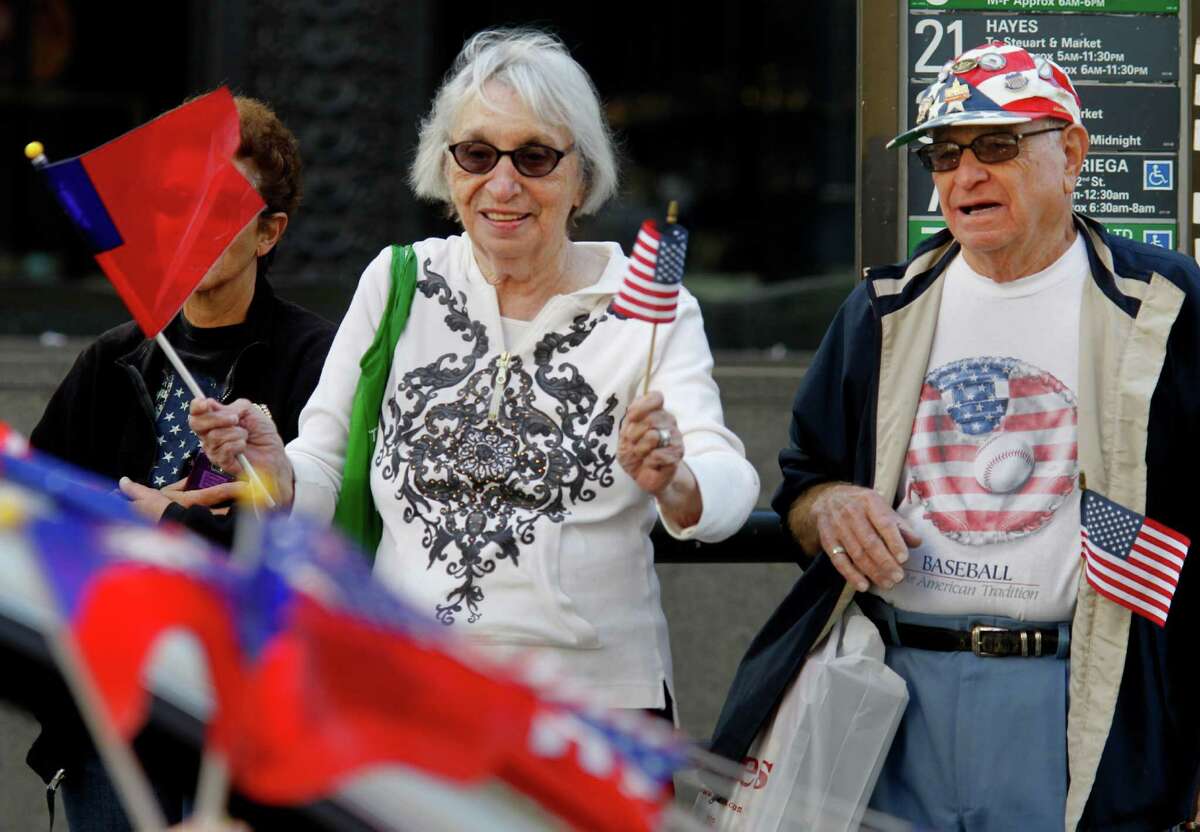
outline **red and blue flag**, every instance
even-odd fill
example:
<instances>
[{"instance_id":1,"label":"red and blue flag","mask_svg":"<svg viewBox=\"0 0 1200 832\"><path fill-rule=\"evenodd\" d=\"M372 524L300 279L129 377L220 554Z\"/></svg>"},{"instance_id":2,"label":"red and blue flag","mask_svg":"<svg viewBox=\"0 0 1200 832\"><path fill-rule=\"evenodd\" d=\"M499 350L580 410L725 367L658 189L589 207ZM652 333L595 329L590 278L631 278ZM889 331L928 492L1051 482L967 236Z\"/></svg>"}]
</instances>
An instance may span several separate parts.
<instances>
[{"instance_id":1,"label":"red and blue flag","mask_svg":"<svg viewBox=\"0 0 1200 832\"><path fill-rule=\"evenodd\" d=\"M59 508L67 509L85 517L106 519L145 524L145 520L135 512L129 502L116 491L114 483L48 455L33 450L25 438L0 421L0 479L8 480L51 499Z\"/></svg>"},{"instance_id":2,"label":"red and blue flag","mask_svg":"<svg viewBox=\"0 0 1200 832\"><path fill-rule=\"evenodd\" d=\"M237 579L224 563L225 557L182 530L151 526L109 482L50 456L33 451L5 424L0 422L0 478L49 499L49 510L28 522L28 533L43 580L114 724L126 738L136 732L144 720L149 702L144 686L142 669L160 634L182 627L194 633L207 653L219 703L236 706L239 668L233 609L238 590Z\"/></svg>"},{"instance_id":3,"label":"red and blue flag","mask_svg":"<svg viewBox=\"0 0 1200 832\"><path fill-rule=\"evenodd\" d=\"M221 88L177 108L81 156L41 167L51 188L139 325L150 338L162 330L240 231L266 207L253 186L232 163L241 141L238 111L229 90Z\"/></svg>"},{"instance_id":4,"label":"red and blue flag","mask_svg":"<svg viewBox=\"0 0 1200 832\"><path fill-rule=\"evenodd\" d=\"M233 781L254 799L276 803L305 802L333 792L342 781L370 766L401 764L456 782L480 781L495 776L505 755L520 742L537 703L533 692L468 666L448 651L445 638L435 625L372 580L365 559L334 534L298 518L271 518L264 523L263 557L241 608L254 613L243 619L242 640L252 663L247 694L252 723L230 728Z\"/></svg>"},{"instance_id":5,"label":"red and blue flag","mask_svg":"<svg viewBox=\"0 0 1200 832\"><path fill-rule=\"evenodd\" d=\"M298 802L329 794L341 781L371 766L401 764L456 782L504 781L575 827L602 830L651 830L671 795L671 774L686 763L687 745L670 728L638 715L617 718L558 697L521 679L515 670L483 665L443 629L372 580L364 558L334 534L297 518L270 518L265 525L262 567L253 581L255 598L246 597L240 608L257 611L255 634L243 633L243 644L255 644L256 663L245 713L254 719L236 733L241 744L232 758L235 783L249 795L265 802Z\"/></svg>"},{"instance_id":6,"label":"red and blue flag","mask_svg":"<svg viewBox=\"0 0 1200 832\"><path fill-rule=\"evenodd\" d=\"M241 704L241 665L235 627L236 580L218 555L188 533L140 524L85 519L67 514L33 519L29 530L42 575L113 724L125 738L135 735L145 721L150 701L143 680L145 663L162 634L181 627L195 637L205 651L218 709L224 719L237 719L226 711Z\"/></svg>"},{"instance_id":7,"label":"red and blue flag","mask_svg":"<svg viewBox=\"0 0 1200 832\"><path fill-rule=\"evenodd\" d=\"M149 701L143 680L145 664L161 634L180 628L194 635L205 651L215 702L208 738L228 759L235 786L263 803L298 804L330 796L346 781L372 767L398 765L461 784L503 783L573 827L601 830L653 830L671 797L671 775L686 763L689 747L666 723L636 714L613 715L561 692L525 665L501 668L481 661L443 629L372 580L366 560L334 533L298 518L275 516L264 520L260 565L248 573L234 569L196 537L134 521L114 520L125 500L101 490L76 488L77 496L28 526L41 570L111 719L124 737L132 736L144 721ZM38 458L3 457L2 477L14 472L35 491L69 481L59 469Z\"/></svg>"}]
</instances>

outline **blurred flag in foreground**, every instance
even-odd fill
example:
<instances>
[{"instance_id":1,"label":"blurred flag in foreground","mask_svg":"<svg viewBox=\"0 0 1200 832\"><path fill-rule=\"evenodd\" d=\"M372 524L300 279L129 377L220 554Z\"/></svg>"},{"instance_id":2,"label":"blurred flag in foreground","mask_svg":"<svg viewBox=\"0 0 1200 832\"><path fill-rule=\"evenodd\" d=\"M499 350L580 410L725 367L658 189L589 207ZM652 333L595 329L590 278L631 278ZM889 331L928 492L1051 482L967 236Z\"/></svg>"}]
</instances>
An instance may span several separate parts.
<instances>
[{"instance_id":1,"label":"blurred flag in foreground","mask_svg":"<svg viewBox=\"0 0 1200 832\"><path fill-rule=\"evenodd\" d=\"M471 789L491 785L536 803L548 817L577 828L617 832L658 829L670 802L671 775L685 764L691 747L664 722L638 713L611 714L568 693L539 665L524 663L503 667L481 661L466 646L372 580L366 560L334 533L299 519L276 515L262 522L262 558L254 569L242 572L188 533L157 528L130 516L122 498L83 484L70 467L33 454L22 457L0 455L0 477L52 498L51 510L28 521L27 532L35 560L65 623L64 629L108 719L121 737L134 735L148 714L145 667L161 634L183 628L200 642L214 701L208 741L227 758L234 784L246 795L265 804L296 805L334 797L357 776L398 767Z\"/></svg>"},{"instance_id":2,"label":"blurred flag in foreground","mask_svg":"<svg viewBox=\"0 0 1200 832\"><path fill-rule=\"evenodd\" d=\"M167 325L205 274L241 230L266 207L261 196L232 163L240 142L239 116L230 91L221 88L177 108L81 156L41 167L56 197L89 244L99 264L147 336L153 337Z\"/></svg>"},{"instance_id":3,"label":"blurred flag in foreground","mask_svg":"<svg viewBox=\"0 0 1200 832\"><path fill-rule=\"evenodd\" d=\"M390 763L408 765L454 781L474 781L494 775L500 755L514 744L535 703L531 692L515 689L463 664L445 652L442 634L372 580L365 560L333 533L302 520L275 517L265 521L262 563L248 581L239 628L250 669L247 692L253 722L216 731L226 744L235 785L253 798L270 803L304 803L333 792L340 782L366 766Z\"/></svg>"},{"instance_id":4,"label":"blurred flag in foreground","mask_svg":"<svg viewBox=\"0 0 1200 832\"><path fill-rule=\"evenodd\" d=\"M371 578L365 560L334 534L298 519L274 517L266 522L262 565L254 581L255 596L246 598L239 609L259 611L243 640L257 654L246 713L255 719L236 732L231 761L235 785L263 802L304 802L335 791L341 781L372 766L402 764L458 782L503 781L574 827L598 830L653 830L670 798L671 774L686 763L687 744L668 728L636 713L622 720L554 697L551 691L521 679L514 668L503 669L478 662L440 628L392 596Z\"/></svg>"},{"instance_id":5,"label":"blurred flag in foreground","mask_svg":"<svg viewBox=\"0 0 1200 832\"><path fill-rule=\"evenodd\" d=\"M131 739L144 724L150 700L143 684L143 667L160 635L180 627L196 638L204 649L219 712L240 705L241 667L234 627L232 582L214 552L188 533L138 524L94 521L67 516L34 519L30 529L42 572L111 721L124 739Z\"/></svg>"},{"instance_id":6,"label":"blurred flag in foreground","mask_svg":"<svg viewBox=\"0 0 1200 832\"><path fill-rule=\"evenodd\" d=\"M508 760L501 778L577 829L600 830L658 830L674 797L672 774L689 765L687 744L664 722L638 713L620 714L564 702L557 705L542 701L527 735L524 748Z\"/></svg>"},{"instance_id":7,"label":"blurred flag in foreground","mask_svg":"<svg viewBox=\"0 0 1200 832\"><path fill-rule=\"evenodd\" d=\"M33 450L26 439L4 422L0 420L0 480L8 480L50 498L63 507L79 513L83 517L123 520L143 524L147 522L133 510L127 499L114 494L115 483Z\"/></svg>"},{"instance_id":8,"label":"blurred flag in foreground","mask_svg":"<svg viewBox=\"0 0 1200 832\"><path fill-rule=\"evenodd\" d=\"M1087 580L1098 593L1159 625L1164 626L1190 543L1189 539L1178 532L1126 508L1086 488L1082 496L1081 510L1082 528L1082 552Z\"/></svg>"},{"instance_id":9,"label":"blurred flag in foreground","mask_svg":"<svg viewBox=\"0 0 1200 832\"><path fill-rule=\"evenodd\" d=\"M109 715L122 737L132 737L144 722L149 700L142 684L142 667L160 634L178 626L193 632L207 652L219 701L233 702L239 669L231 605L237 589L236 577L224 566L225 557L183 530L153 526L134 511L126 499L112 491L111 483L29 448L6 424L0 421L0 478L51 499L51 509L28 521L28 532L43 579Z\"/></svg>"},{"instance_id":10,"label":"blurred flag in foreground","mask_svg":"<svg viewBox=\"0 0 1200 832\"><path fill-rule=\"evenodd\" d=\"M622 317L638 319L653 323L668 323L675 319L678 295L683 276L688 237L686 229L675 223L666 223L661 229L654 220L645 220L642 225L629 258L626 273L622 287L610 306L611 311Z\"/></svg>"},{"instance_id":11,"label":"blurred flag in foreground","mask_svg":"<svg viewBox=\"0 0 1200 832\"><path fill-rule=\"evenodd\" d=\"M125 499L112 493L112 484L26 447L0 422L0 522L9 542L22 537L21 556L10 551L5 593L26 593L6 598L6 612L19 597L45 611L38 627L88 726L132 824L138 828L161 828L164 822L153 793L127 743L146 720L149 699L143 683L145 662L165 632L185 627L208 651L209 676L218 702L238 703L236 645L220 593L187 573L213 557L198 540L183 533L154 528L136 514Z\"/></svg>"},{"instance_id":12,"label":"blurred flag in foreground","mask_svg":"<svg viewBox=\"0 0 1200 832\"><path fill-rule=\"evenodd\" d=\"M27 440L20 434L11 428L7 423L0 421L0 456L24 456L28 454L29 448Z\"/></svg>"}]
</instances>

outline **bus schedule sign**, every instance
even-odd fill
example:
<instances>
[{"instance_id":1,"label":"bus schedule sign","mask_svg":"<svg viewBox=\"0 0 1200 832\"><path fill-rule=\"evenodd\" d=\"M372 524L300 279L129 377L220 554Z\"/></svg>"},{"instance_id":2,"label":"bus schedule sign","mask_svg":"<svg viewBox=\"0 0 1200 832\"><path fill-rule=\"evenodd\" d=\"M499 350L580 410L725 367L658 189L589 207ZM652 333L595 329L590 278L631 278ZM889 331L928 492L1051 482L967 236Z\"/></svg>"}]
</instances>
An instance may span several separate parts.
<instances>
[{"instance_id":1,"label":"bus schedule sign","mask_svg":"<svg viewBox=\"0 0 1200 832\"><path fill-rule=\"evenodd\" d=\"M1082 101L1082 116L1091 138L1091 149L1075 191L1076 209L1101 220L1112 232L1171 248L1179 247L1180 185L1180 148L1186 146L1181 123L1181 24L1178 0L907 0L907 14L902 16L906 32L907 60L902 108L908 126L916 122L916 96L953 57L990 39L1005 41L1056 61L1070 74ZM907 241L909 250L944 226L929 173L912 157L906 160L901 175L906 184Z\"/></svg>"}]
</instances>

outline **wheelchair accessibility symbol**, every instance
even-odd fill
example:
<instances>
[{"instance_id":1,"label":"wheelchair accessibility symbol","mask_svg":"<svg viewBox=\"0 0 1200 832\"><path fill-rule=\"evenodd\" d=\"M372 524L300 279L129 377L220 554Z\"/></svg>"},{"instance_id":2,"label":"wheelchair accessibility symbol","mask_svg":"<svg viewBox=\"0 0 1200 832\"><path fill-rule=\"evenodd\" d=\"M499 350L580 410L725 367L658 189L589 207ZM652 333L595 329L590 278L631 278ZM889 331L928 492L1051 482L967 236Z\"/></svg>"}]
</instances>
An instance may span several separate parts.
<instances>
[{"instance_id":1,"label":"wheelchair accessibility symbol","mask_svg":"<svg viewBox=\"0 0 1200 832\"><path fill-rule=\"evenodd\" d=\"M1166 249L1173 249L1173 232L1170 230L1145 230L1141 233L1143 242Z\"/></svg>"},{"instance_id":2,"label":"wheelchair accessibility symbol","mask_svg":"<svg viewBox=\"0 0 1200 832\"><path fill-rule=\"evenodd\" d=\"M1143 160L1143 190L1174 190L1174 160Z\"/></svg>"}]
</instances>

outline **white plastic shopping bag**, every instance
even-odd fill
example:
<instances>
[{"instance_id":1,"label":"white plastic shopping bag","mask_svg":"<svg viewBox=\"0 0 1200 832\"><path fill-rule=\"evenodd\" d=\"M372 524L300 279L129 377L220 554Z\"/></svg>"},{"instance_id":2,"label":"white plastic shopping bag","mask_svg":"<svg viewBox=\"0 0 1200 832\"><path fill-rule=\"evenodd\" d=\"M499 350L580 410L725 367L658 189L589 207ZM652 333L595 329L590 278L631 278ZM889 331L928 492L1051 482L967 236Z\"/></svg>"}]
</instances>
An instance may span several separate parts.
<instances>
[{"instance_id":1,"label":"white plastic shopping bag","mask_svg":"<svg viewBox=\"0 0 1200 832\"><path fill-rule=\"evenodd\" d=\"M742 779L735 784L727 800L718 799L713 790L704 789L697 798L696 811L708 827L731 832L783 832L817 830L832 832L857 830L909 698L904 680L883 663L884 646L875 625L852 602L821 645L812 653L784 695L777 710L749 748Z\"/></svg>"}]
</instances>

